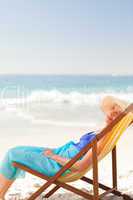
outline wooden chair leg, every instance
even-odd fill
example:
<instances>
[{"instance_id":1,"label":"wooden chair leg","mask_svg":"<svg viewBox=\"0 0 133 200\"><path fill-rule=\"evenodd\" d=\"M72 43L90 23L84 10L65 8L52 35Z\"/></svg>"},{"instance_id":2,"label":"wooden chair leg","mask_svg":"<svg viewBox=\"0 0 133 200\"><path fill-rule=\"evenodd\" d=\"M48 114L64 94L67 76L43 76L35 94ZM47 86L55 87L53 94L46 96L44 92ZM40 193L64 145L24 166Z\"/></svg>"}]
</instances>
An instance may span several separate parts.
<instances>
[{"instance_id":1,"label":"wooden chair leg","mask_svg":"<svg viewBox=\"0 0 133 200\"><path fill-rule=\"evenodd\" d=\"M94 196L94 200L98 200L99 198L99 190L98 175L98 163L97 148L97 142L98 141L94 140L92 150L92 154L93 168L93 188Z\"/></svg>"},{"instance_id":2,"label":"wooden chair leg","mask_svg":"<svg viewBox=\"0 0 133 200\"><path fill-rule=\"evenodd\" d=\"M56 181L55 180L55 184L59 184L57 185L65 189L78 195L85 198L85 199L92 200L93 200L93 195L92 195L77 188L71 185L64 183ZM34 200L38 197L36 196L32 196L36 193L32 193L34 194L30 196L27 200ZM53 189L54 191L55 186ZM43 186L40 187L43 188ZM48 194L47 192L46 196ZM56 188L57 190L57 187Z\"/></svg>"},{"instance_id":3,"label":"wooden chair leg","mask_svg":"<svg viewBox=\"0 0 133 200\"><path fill-rule=\"evenodd\" d=\"M112 151L112 176L113 188L116 188L117 190L117 159L116 150L116 146L115 146Z\"/></svg>"},{"instance_id":4,"label":"wooden chair leg","mask_svg":"<svg viewBox=\"0 0 133 200\"><path fill-rule=\"evenodd\" d=\"M54 193L61 187L57 185L55 187L46 194L45 195L44 197L47 198L49 197Z\"/></svg>"}]
</instances>

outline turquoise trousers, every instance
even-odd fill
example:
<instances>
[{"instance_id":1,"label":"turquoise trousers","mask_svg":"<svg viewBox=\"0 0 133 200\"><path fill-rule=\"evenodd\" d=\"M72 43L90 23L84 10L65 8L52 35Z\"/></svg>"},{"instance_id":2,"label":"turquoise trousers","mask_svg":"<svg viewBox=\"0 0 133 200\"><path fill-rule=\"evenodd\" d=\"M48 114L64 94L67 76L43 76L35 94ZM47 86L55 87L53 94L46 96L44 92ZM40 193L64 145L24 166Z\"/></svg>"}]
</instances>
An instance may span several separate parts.
<instances>
[{"instance_id":1,"label":"turquoise trousers","mask_svg":"<svg viewBox=\"0 0 133 200\"><path fill-rule=\"evenodd\" d=\"M20 163L45 175L50 176L54 176L62 167L62 165L61 165L51 158L48 158L48 157L44 155L44 150L49 149L48 147L25 146L17 146L12 148L11 148L8 150L0 164L0 174L1 174L6 178L12 180L13 180L17 178L24 178L25 176L25 171L22 170L13 166L12 163L12 162L16 162ZM56 148L52 148L53 153L61 156L67 158L71 158L75 156L79 151L74 144L74 143L72 140L64 145ZM71 172L69 169L62 174L63 175L64 175Z\"/></svg>"}]
</instances>

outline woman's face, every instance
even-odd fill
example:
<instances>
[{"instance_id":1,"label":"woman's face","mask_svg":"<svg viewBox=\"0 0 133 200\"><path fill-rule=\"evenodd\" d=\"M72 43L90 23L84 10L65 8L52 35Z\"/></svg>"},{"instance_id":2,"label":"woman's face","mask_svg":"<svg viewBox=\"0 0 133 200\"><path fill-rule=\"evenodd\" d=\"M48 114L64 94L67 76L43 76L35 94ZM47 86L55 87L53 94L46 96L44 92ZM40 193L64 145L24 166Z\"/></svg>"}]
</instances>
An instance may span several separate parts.
<instances>
[{"instance_id":1,"label":"woman's face","mask_svg":"<svg viewBox=\"0 0 133 200\"><path fill-rule=\"evenodd\" d=\"M112 120L113 120L122 112L122 108L117 104L113 102L107 102L105 103L104 103L102 107L104 112L106 115L106 121L108 125Z\"/></svg>"}]
</instances>

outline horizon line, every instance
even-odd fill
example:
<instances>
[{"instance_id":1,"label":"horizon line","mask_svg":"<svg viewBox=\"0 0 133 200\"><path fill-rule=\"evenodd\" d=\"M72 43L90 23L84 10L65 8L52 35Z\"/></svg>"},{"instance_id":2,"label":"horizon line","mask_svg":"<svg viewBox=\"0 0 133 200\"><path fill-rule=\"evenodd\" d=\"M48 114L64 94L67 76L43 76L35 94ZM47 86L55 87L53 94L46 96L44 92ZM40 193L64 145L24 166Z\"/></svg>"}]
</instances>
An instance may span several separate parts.
<instances>
[{"instance_id":1,"label":"horizon line","mask_svg":"<svg viewBox=\"0 0 133 200\"><path fill-rule=\"evenodd\" d=\"M98 74L91 73L93 74L83 73L79 74L81 73L78 74L66 73L65 74L61 73L0 73L0 76L7 75L35 75L33 76L38 75L42 76L40 75L44 76L42 75L50 76L48 75L55 76L53 75L58 76L133 76L133 74L121 74L115 73L117 74L114 73L110 74L112 73L106 74L102 74L96 73Z\"/></svg>"}]
</instances>

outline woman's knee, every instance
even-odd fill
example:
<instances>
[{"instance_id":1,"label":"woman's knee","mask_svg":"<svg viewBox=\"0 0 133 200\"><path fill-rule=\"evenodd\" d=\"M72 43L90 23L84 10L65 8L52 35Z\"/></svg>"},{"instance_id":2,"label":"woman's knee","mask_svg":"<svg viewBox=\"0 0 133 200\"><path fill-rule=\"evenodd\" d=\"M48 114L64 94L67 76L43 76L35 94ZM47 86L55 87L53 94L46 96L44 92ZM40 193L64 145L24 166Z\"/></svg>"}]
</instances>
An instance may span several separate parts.
<instances>
[{"instance_id":1,"label":"woman's knee","mask_svg":"<svg viewBox=\"0 0 133 200\"><path fill-rule=\"evenodd\" d=\"M12 147L8 149L7 153L10 159L17 157L19 154L20 156L20 151L22 151L22 146L14 146L16 147Z\"/></svg>"}]
</instances>

